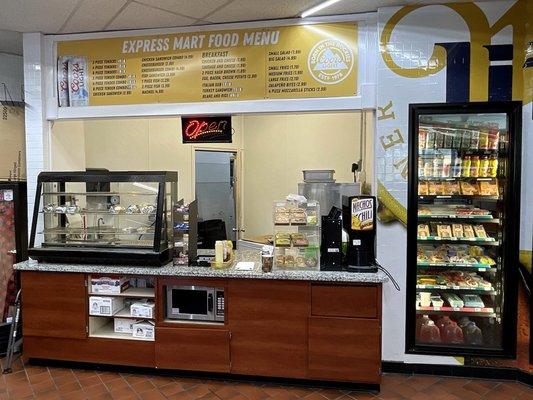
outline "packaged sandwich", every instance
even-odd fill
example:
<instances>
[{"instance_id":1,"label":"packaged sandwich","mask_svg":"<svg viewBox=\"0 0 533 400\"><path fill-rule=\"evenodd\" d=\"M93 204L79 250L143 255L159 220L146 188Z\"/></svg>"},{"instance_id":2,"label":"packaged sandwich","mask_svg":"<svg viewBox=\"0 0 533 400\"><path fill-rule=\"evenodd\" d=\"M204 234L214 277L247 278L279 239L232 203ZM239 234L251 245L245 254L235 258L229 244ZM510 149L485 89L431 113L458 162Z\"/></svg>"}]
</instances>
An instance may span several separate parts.
<instances>
[{"instance_id":1,"label":"packaged sandwich","mask_svg":"<svg viewBox=\"0 0 533 400\"><path fill-rule=\"evenodd\" d=\"M483 225L475 225L474 228L475 235L479 238L487 238L487 235Z\"/></svg>"},{"instance_id":2,"label":"packaged sandwich","mask_svg":"<svg viewBox=\"0 0 533 400\"><path fill-rule=\"evenodd\" d=\"M429 225L425 224L419 224L418 227L418 237L421 238L426 238L430 236L430 230Z\"/></svg>"},{"instance_id":3,"label":"packaged sandwich","mask_svg":"<svg viewBox=\"0 0 533 400\"><path fill-rule=\"evenodd\" d=\"M474 238L475 236L473 228L471 225L463 225L464 237L467 238Z\"/></svg>"},{"instance_id":4,"label":"packaged sandwich","mask_svg":"<svg viewBox=\"0 0 533 400\"><path fill-rule=\"evenodd\" d=\"M482 181L480 182L479 183L479 189L480 195L485 196L498 196L499 194L499 190L497 181L494 182L490 181Z\"/></svg>"},{"instance_id":5,"label":"packaged sandwich","mask_svg":"<svg viewBox=\"0 0 533 400\"><path fill-rule=\"evenodd\" d=\"M428 182L428 194L431 195L437 195L437 187L436 182Z\"/></svg>"},{"instance_id":6,"label":"packaged sandwich","mask_svg":"<svg viewBox=\"0 0 533 400\"><path fill-rule=\"evenodd\" d=\"M451 238L452 236L452 230L450 226L451 225L437 225L437 236L441 237L442 238Z\"/></svg>"},{"instance_id":7,"label":"packaged sandwich","mask_svg":"<svg viewBox=\"0 0 533 400\"><path fill-rule=\"evenodd\" d=\"M444 182L443 185L444 194L447 195L456 195L460 194L460 190L459 183L457 182Z\"/></svg>"},{"instance_id":8,"label":"packaged sandwich","mask_svg":"<svg viewBox=\"0 0 533 400\"><path fill-rule=\"evenodd\" d=\"M452 228L453 236L457 238L462 238L464 235L463 226L460 224L452 224Z\"/></svg>"}]
</instances>

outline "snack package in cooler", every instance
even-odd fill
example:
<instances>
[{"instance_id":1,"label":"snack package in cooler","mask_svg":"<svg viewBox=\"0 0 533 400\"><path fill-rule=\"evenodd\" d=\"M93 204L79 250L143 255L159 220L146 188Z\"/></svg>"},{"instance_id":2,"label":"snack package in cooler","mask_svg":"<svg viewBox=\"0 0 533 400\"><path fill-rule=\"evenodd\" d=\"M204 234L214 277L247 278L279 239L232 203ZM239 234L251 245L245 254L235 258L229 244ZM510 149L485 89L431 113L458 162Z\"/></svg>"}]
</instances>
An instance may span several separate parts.
<instances>
[{"instance_id":1,"label":"snack package in cooler","mask_svg":"<svg viewBox=\"0 0 533 400\"><path fill-rule=\"evenodd\" d=\"M460 194L460 190L459 183L457 182L445 182L444 181L443 186L444 195L458 195Z\"/></svg>"},{"instance_id":2,"label":"snack package in cooler","mask_svg":"<svg viewBox=\"0 0 533 400\"><path fill-rule=\"evenodd\" d=\"M453 236L454 237L458 238L462 238L464 235L463 226L460 224L452 224Z\"/></svg>"},{"instance_id":3,"label":"snack package in cooler","mask_svg":"<svg viewBox=\"0 0 533 400\"><path fill-rule=\"evenodd\" d=\"M473 294L462 294L461 297L464 303L465 307L479 308L483 308L486 306L485 305L480 296Z\"/></svg>"},{"instance_id":4,"label":"snack package in cooler","mask_svg":"<svg viewBox=\"0 0 533 400\"><path fill-rule=\"evenodd\" d=\"M478 195L479 193L477 184L473 184L469 182L466 182L462 181L461 183L460 181L461 193L464 195L471 195L469 196Z\"/></svg>"},{"instance_id":5,"label":"snack package in cooler","mask_svg":"<svg viewBox=\"0 0 533 400\"><path fill-rule=\"evenodd\" d=\"M476 237L481 238L487 238L487 235L483 225L476 225L472 228L474 228L474 230Z\"/></svg>"},{"instance_id":6,"label":"snack package in cooler","mask_svg":"<svg viewBox=\"0 0 533 400\"><path fill-rule=\"evenodd\" d=\"M70 56L62 56L58 58L57 73L58 97L58 101L59 107L69 107L69 62Z\"/></svg>"},{"instance_id":7,"label":"snack package in cooler","mask_svg":"<svg viewBox=\"0 0 533 400\"><path fill-rule=\"evenodd\" d=\"M463 225L464 237L467 238L475 238L475 236L473 228L471 225Z\"/></svg>"},{"instance_id":8,"label":"snack package in cooler","mask_svg":"<svg viewBox=\"0 0 533 400\"><path fill-rule=\"evenodd\" d=\"M479 186L480 190L479 191L480 195L485 196L498 196L499 194L498 182L497 181L493 182L491 181L481 181L480 183L479 181Z\"/></svg>"},{"instance_id":9,"label":"snack package in cooler","mask_svg":"<svg viewBox=\"0 0 533 400\"><path fill-rule=\"evenodd\" d=\"M452 236L452 231L450 225L437 225L437 236L438 236L442 238L451 238Z\"/></svg>"},{"instance_id":10,"label":"snack package in cooler","mask_svg":"<svg viewBox=\"0 0 533 400\"><path fill-rule=\"evenodd\" d=\"M426 238L430 236L430 230L428 225L426 224L419 224L418 227L418 237L422 238Z\"/></svg>"},{"instance_id":11,"label":"snack package in cooler","mask_svg":"<svg viewBox=\"0 0 533 400\"><path fill-rule=\"evenodd\" d=\"M428 182L428 194L431 195L437 195L437 186L436 182Z\"/></svg>"},{"instance_id":12,"label":"snack package in cooler","mask_svg":"<svg viewBox=\"0 0 533 400\"><path fill-rule=\"evenodd\" d=\"M89 102L88 81L87 61L86 57L72 56L69 61L68 66L69 94L69 104L71 107L88 106Z\"/></svg>"},{"instance_id":13,"label":"snack package in cooler","mask_svg":"<svg viewBox=\"0 0 533 400\"><path fill-rule=\"evenodd\" d=\"M422 182L419 182L418 187L418 194L421 195L429 195L429 189L428 182L426 181Z\"/></svg>"},{"instance_id":14,"label":"snack package in cooler","mask_svg":"<svg viewBox=\"0 0 533 400\"><path fill-rule=\"evenodd\" d=\"M442 293L443 296L450 306L451 307L458 308L462 308L464 307L464 303L460 297L457 294L453 293Z\"/></svg>"}]
</instances>

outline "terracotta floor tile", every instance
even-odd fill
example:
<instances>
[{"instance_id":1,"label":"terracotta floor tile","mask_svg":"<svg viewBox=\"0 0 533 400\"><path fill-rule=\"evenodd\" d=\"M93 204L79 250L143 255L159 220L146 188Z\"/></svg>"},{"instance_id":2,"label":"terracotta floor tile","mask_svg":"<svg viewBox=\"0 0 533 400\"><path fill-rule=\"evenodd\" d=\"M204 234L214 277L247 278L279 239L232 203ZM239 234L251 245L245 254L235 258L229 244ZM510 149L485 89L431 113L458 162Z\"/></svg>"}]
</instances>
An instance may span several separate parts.
<instances>
[{"instance_id":1,"label":"terracotta floor tile","mask_svg":"<svg viewBox=\"0 0 533 400\"><path fill-rule=\"evenodd\" d=\"M185 390L182 385L176 382L173 382L158 389L166 396L169 397L185 391Z\"/></svg>"},{"instance_id":2,"label":"terracotta floor tile","mask_svg":"<svg viewBox=\"0 0 533 400\"><path fill-rule=\"evenodd\" d=\"M153 390L146 391L138 395L143 400L166 400L165 396L158 390L156 389L151 389Z\"/></svg>"},{"instance_id":3,"label":"terracotta floor tile","mask_svg":"<svg viewBox=\"0 0 533 400\"><path fill-rule=\"evenodd\" d=\"M125 388L130 388L129 384L124 380L124 379L120 378L118 379L109 381L104 383L104 385L109 389L107 390L112 391Z\"/></svg>"}]
</instances>

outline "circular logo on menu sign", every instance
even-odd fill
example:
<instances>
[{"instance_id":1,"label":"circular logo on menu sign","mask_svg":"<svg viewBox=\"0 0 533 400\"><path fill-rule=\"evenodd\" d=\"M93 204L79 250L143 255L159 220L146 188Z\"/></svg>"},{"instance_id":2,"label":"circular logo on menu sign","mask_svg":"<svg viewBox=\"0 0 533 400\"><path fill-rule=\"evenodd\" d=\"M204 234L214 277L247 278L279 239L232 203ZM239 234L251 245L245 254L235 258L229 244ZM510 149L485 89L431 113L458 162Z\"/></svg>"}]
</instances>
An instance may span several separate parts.
<instances>
[{"instance_id":1,"label":"circular logo on menu sign","mask_svg":"<svg viewBox=\"0 0 533 400\"><path fill-rule=\"evenodd\" d=\"M344 80L350 73L353 68L354 62L354 57L352 49L343 41L336 39L326 39L316 43L311 50L308 57L308 68L314 79L323 84L336 84Z\"/></svg>"}]
</instances>

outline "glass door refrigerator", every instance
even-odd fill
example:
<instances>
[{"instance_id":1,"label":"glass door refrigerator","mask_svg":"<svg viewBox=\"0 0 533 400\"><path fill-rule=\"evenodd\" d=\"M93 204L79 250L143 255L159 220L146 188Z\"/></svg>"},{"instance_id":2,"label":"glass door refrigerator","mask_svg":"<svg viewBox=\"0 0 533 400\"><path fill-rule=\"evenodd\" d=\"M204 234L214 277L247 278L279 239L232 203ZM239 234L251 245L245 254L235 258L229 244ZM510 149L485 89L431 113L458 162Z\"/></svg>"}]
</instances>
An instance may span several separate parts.
<instances>
[{"instance_id":1,"label":"glass door refrigerator","mask_svg":"<svg viewBox=\"0 0 533 400\"><path fill-rule=\"evenodd\" d=\"M521 131L521 102L446 104L410 104L407 282L406 351L415 354L462 355L513 357L516 351L517 280L519 220Z\"/></svg>"}]
</instances>

